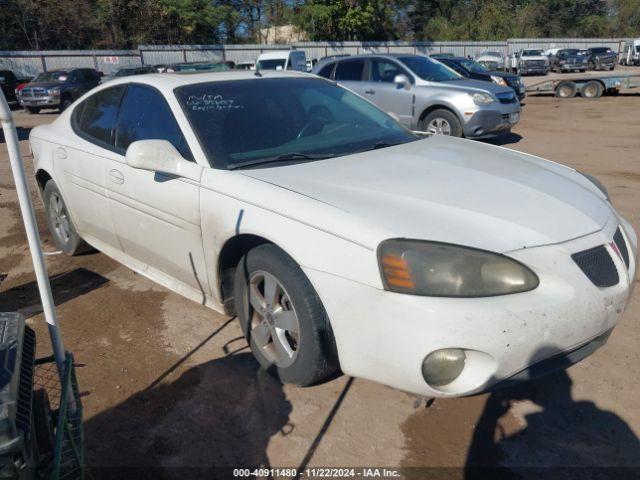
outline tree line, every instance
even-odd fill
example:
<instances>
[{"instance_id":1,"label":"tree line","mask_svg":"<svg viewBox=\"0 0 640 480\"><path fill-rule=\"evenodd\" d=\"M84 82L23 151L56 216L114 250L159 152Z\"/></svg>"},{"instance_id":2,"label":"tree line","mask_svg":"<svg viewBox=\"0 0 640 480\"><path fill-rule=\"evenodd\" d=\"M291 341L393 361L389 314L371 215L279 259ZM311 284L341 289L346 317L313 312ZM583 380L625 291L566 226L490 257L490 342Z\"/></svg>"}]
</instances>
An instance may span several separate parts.
<instances>
[{"instance_id":1,"label":"tree line","mask_svg":"<svg viewBox=\"0 0 640 480\"><path fill-rule=\"evenodd\" d=\"M0 0L0 50L41 49L135 48L138 44L177 44L262 43L261 28L293 24L311 40L319 41L374 40L502 40L509 38L568 37L640 37L640 1L636 0Z\"/></svg>"}]
</instances>

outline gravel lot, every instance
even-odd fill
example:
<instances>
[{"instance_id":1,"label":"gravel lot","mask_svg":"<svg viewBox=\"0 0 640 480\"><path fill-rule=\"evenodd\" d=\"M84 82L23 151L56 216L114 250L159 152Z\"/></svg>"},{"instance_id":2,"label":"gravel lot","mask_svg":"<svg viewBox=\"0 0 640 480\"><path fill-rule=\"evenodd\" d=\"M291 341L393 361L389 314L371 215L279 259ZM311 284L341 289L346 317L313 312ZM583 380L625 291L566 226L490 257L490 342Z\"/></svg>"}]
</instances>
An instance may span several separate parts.
<instances>
[{"instance_id":1,"label":"gravel lot","mask_svg":"<svg viewBox=\"0 0 640 480\"><path fill-rule=\"evenodd\" d=\"M140 467L156 469L150 477L216 478L213 472L182 469L215 466L376 466L403 467L404 477L427 478L426 467L431 478L473 478L478 472L464 468L470 465L502 466L505 478L540 478L543 473L530 467L551 466L629 467L624 472L640 476L640 323L640 288L636 290L628 311L606 346L586 360L564 372L520 388L468 398L419 403L413 396L364 380L342 377L319 386L303 389L282 386L261 372L246 349L238 324L161 288L97 252L78 257L47 256L66 346L75 353L85 409L86 459L94 477L114 477L114 468ZM614 203L640 233L640 91L594 100L527 97L521 122L510 135L492 142L538 155L598 176L610 191ZM49 349L6 153L2 145L0 159L0 311L22 310L38 333L39 355L44 355ZM55 119L55 114L29 115L19 111L16 116L21 138L26 139L31 126ZM44 222L42 204L34 193L45 250L54 250ZM604 472L569 470L562 476L586 478ZM32 170L26 142L22 142L28 170ZM124 469L120 475L140 478L140 473Z\"/></svg>"}]
</instances>

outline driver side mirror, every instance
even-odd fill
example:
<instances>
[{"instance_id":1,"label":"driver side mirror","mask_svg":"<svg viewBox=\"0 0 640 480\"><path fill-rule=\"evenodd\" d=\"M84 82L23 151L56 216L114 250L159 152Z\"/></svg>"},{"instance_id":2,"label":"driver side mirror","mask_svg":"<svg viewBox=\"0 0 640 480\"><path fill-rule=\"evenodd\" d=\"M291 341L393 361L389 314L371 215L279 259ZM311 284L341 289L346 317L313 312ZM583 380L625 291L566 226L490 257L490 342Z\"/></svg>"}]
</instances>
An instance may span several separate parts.
<instances>
[{"instance_id":1,"label":"driver side mirror","mask_svg":"<svg viewBox=\"0 0 640 480\"><path fill-rule=\"evenodd\" d=\"M167 174L190 179L196 181L200 181L203 168L199 165L183 158L173 145L169 142L165 140L143 140L132 142L126 150L125 159L127 164L132 168L164 173Z\"/></svg>"},{"instance_id":2,"label":"driver side mirror","mask_svg":"<svg viewBox=\"0 0 640 480\"><path fill-rule=\"evenodd\" d=\"M411 82L407 75L403 74L399 74L394 77L393 83L394 83L397 87L406 89L407 90L411 88Z\"/></svg>"}]
</instances>

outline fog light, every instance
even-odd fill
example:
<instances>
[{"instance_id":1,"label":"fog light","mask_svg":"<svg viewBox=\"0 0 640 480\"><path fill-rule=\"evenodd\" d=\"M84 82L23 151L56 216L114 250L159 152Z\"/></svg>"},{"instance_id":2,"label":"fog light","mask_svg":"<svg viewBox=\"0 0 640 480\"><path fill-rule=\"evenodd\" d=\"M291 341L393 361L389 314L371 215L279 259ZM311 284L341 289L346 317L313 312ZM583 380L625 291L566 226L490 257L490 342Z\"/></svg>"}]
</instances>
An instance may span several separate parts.
<instances>
[{"instance_id":1,"label":"fog light","mask_svg":"<svg viewBox=\"0 0 640 480\"><path fill-rule=\"evenodd\" d=\"M422 373L424 378L427 383L433 386L444 386L454 381L461 373L465 365L466 355L462 349L452 348L445 349L434 351L425 358L422 365Z\"/></svg>"}]
</instances>

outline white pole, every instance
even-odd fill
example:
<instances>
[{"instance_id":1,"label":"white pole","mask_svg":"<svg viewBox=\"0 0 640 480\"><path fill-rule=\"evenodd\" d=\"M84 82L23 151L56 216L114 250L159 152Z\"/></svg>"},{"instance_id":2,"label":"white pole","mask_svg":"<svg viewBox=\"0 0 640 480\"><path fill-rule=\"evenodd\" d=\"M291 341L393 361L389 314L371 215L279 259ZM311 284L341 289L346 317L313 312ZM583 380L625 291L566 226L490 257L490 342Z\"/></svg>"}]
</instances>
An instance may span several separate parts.
<instances>
[{"instance_id":1,"label":"white pole","mask_svg":"<svg viewBox=\"0 0 640 480\"><path fill-rule=\"evenodd\" d=\"M43 253L41 247L40 237L29 191L19 146L19 142L12 115L4 94L0 90L0 119L3 129L21 211L31 254L44 314L49 330L54 356L61 379L63 375L65 364L65 353L57 321L57 317ZM73 403L73 398L69 399Z\"/></svg>"}]
</instances>

